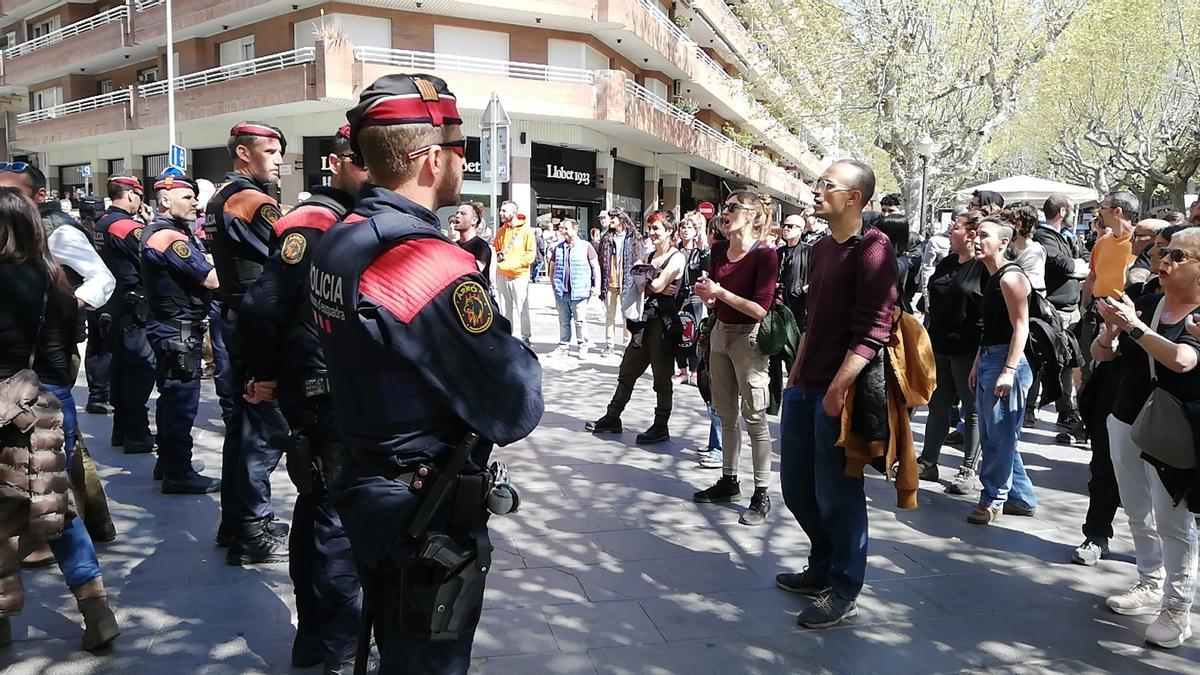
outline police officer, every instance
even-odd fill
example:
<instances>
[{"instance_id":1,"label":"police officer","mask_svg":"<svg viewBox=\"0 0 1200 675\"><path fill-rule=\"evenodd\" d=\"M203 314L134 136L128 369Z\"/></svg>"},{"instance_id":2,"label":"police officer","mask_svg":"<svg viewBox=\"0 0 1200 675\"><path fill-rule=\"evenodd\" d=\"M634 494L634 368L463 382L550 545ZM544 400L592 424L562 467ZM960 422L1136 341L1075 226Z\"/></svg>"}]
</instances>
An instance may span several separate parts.
<instances>
[{"instance_id":1,"label":"police officer","mask_svg":"<svg viewBox=\"0 0 1200 675\"><path fill-rule=\"evenodd\" d=\"M111 327L114 296L104 307L86 312L87 342L83 363L88 389L88 398L85 408L88 413L106 415L110 412L110 390L112 354L107 340ZM96 228L97 222L105 213L104 201L91 195L78 199L78 221L90 238L97 253L102 249L102 238Z\"/></svg>"},{"instance_id":2,"label":"police officer","mask_svg":"<svg viewBox=\"0 0 1200 675\"><path fill-rule=\"evenodd\" d=\"M205 226L221 286L219 294L223 306L222 333L230 361L229 373L218 372L220 390L243 393L249 383L241 340L252 340L258 337L238 327L238 316L245 291L260 275L269 254L274 225L281 215L276 200L267 194L267 186L277 182L286 140L280 129L259 122L244 122L232 127L227 145L234 167L207 205ZM270 446L271 438L288 434L287 426L276 403L269 401L254 403L234 394L226 427L222 467L221 520L217 535L217 544L231 547L225 560L232 565L283 562L287 561L286 526L275 521L270 502L270 475L281 459L281 451Z\"/></svg>"},{"instance_id":3,"label":"police officer","mask_svg":"<svg viewBox=\"0 0 1200 675\"><path fill-rule=\"evenodd\" d=\"M276 398L293 434L287 444L287 468L298 491L289 539L289 571L295 588L298 627L292 650L293 666L304 667L324 663L326 673L347 672L353 659L360 611L360 588L353 555L338 515L328 499L334 475L345 462L329 390L326 366L308 294L311 251L331 225L348 214L358 191L366 180L366 171L350 161L349 128L344 126L335 136L333 151L328 157L332 185L312 187L311 197L275 223L276 248L258 281L253 284L242 301L239 325L256 338L243 343L251 385L247 397L254 402Z\"/></svg>"},{"instance_id":4,"label":"police officer","mask_svg":"<svg viewBox=\"0 0 1200 675\"><path fill-rule=\"evenodd\" d=\"M371 183L362 189L354 214L328 231L311 253L310 294L327 360L334 404L349 456L333 498L363 574L364 610L373 617L382 673L466 673L490 561L485 501L493 482L485 470L493 444L507 445L531 433L542 416L541 369L532 351L511 336L510 322L498 315L473 258L441 234L436 209L459 202L465 141L455 99L441 79L426 75L388 75L363 90L359 104L348 113L353 151L369 167ZM367 642L360 636L358 667Z\"/></svg>"},{"instance_id":5,"label":"police officer","mask_svg":"<svg viewBox=\"0 0 1200 675\"><path fill-rule=\"evenodd\" d=\"M160 211L142 236L141 268L151 319L148 328L148 338L156 358L158 397L156 412L158 431L158 464L163 476L161 491L165 494L201 494L219 491L222 481L198 474L192 464L192 428L199 405L204 325L213 290L218 286L217 274L190 228L197 216L196 183L187 176L168 176L154 184L159 196Z\"/></svg>"},{"instance_id":6,"label":"police officer","mask_svg":"<svg viewBox=\"0 0 1200 675\"><path fill-rule=\"evenodd\" d=\"M154 448L147 413L147 404L155 379L155 360L146 335L148 309L141 273L141 239L145 226L144 190L140 181L135 177L113 176L108 180L107 189L111 204L102 217L96 223L96 231L102 242L100 255L116 280L117 290L109 304L112 314L111 328L107 337L112 355L111 398L113 408L112 447L122 447L125 454L149 453Z\"/></svg>"}]
</instances>

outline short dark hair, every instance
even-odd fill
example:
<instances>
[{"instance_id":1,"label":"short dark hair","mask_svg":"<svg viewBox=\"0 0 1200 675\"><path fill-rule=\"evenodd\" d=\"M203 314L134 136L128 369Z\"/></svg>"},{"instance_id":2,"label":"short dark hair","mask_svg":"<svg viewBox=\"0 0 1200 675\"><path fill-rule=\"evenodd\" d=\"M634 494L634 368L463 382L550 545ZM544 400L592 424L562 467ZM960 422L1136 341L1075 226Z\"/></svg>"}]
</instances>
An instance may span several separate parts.
<instances>
[{"instance_id":1,"label":"short dark hair","mask_svg":"<svg viewBox=\"0 0 1200 675\"><path fill-rule=\"evenodd\" d=\"M1173 225L1160 229L1156 236L1162 237L1166 241L1170 242L1176 234L1191 227L1196 227L1185 224Z\"/></svg>"},{"instance_id":2,"label":"short dark hair","mask_svg":"<svg viewBox=\"0 0 1200 675\"><path fill-rule=\"evenodd\" d=\"M1029 237L1038 226L1037 210L1031 205L1024 203L1017 203L1010 206L1002 211L1000 215L1013 225L1014 233L1024 237Z\"/></svg>"},{"instance_id":3,"label":"short dark hair","mask_svg":"<svg viewBox=\"0 0 1200 675\"><path fill-rule=\"evenodd\" d=\"M1176 210L1167 208L1159 211L1158 217L1172 225L1186 223L1184 214Z\"/></svg>"},{"instance_id":4,"label":"short dark hair","mask_svg":"<svg viewBox=\"0 0 1200 675\"><path fill-rule=\"evenodd\" d=\"M1056 194L1049 197L1045 200L1042 210L1047 222L1057 217L1062 209L1066 209L1068 214L1072 212L1073 206L1069 199L1063 195Z\"/></svg>"},{"instance_id":5,"label":"short dark hair","mask_svg":"<svg viewBox=\"0 0 1200 675\"><path fill-rule=\"evenodd\" d=\"M337 135L334 138L332 146L333 153L341 157L353 157L354 155L349 138Z\"/></svg>"},{"instance_id":6,"label":"short dark hair","mask_svg":"<svg viewBox=\"0 0 1200 675\"><path fill-rule=\"evenodd\" d=\"M899 207L902 202L900 193L890 193L884 196L883 196L880 202L881 206L888 206Z\"/></svg>"},{"instance_id":7,"label":"short dark hair","mask_svg":"<svg viewBox=\"0 0 1200 675\"><path fill-rule=\"evenodd\" d=\"M901 255L908 250L910 242L910 231L907 216L899 214L887 214L879 218L875 226L888 237L897 256Z\"/></svg>"},{"instance_id":8,"label":"short dark hair","mask_svg":"<svg viewBox=\"0 0 1200 675\"><path fill-rule=\"evenodd\" d=\"M252 147L256 139L265 138L264 136L249 134L240 134L242 135L232 136L227 140L227 150L231 159L237 159L236 148L240 146ZM264 122L252 121L247 121L242 124L256 126L274 129L274 127ZM281 147L287 147L281 139Z\"/></svg>"},{"instance_id":9,"label":"short dark hair","mask_svg":"<svg viewBox=\"0 0 1200 675\"><path fill-rule=\"evenodd\" d=\"M673 211L667 210L655 210L649 214L645 221L647 226L653 223L660 222L669 233L676 232L676 220Z\"/></svg>"},{"instance_id":10,"label":"short dark hair","mask_svg":"<svg viewBox=\"0 0 1200 675\"><path fill-rule=\"evenodd\" d=\"M1130 191L1122 190L1111 192L1105 196L1111 200L1113 208L1121 208L1125 216L1130 220L1135 222L1138 220L1140 212L1140 199Z\"/></svg>"},{"instance_id":11,"label":"short dark hair","mask_svg":"<svg viewBox=\"0 0 1200 675\"><path fill-rule=\"evenodd\" d=\"M107 193L110 200L116 200L124 198L128 192L137 192L134 188L128 184L110 181L107 185Z\"/></svg>"},{"instance_id":12,"label":"short dark hair","mask_svg":"<svg viewBox=\"0 0 1200 675\"><path fill-rule=\"evenodd\" d=\"M862 203L865 204L870 201L875 192L876 178L873 170L867 163L854 159L840 159L834 163L851 166L856 170L853 178L851 179L849 187L859 191L862 195Z\"/></svg>"}]
</instances>

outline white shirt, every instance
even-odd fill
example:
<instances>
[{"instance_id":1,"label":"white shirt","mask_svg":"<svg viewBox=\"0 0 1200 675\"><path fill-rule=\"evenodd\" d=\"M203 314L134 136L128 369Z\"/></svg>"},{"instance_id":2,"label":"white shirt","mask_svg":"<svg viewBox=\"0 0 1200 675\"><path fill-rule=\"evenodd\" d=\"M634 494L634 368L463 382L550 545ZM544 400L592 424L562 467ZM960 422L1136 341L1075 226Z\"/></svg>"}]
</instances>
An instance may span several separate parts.
<instances>
[{"instance_id":1,"label":"white shirt","mask_svg":"<svg viewBox=\"0 0 1200 675\"><path fill-rule=\"evenodd\" d=\"M1025 248L1016 257L1014 261L1024 270L1034 290L1046 294L1045 269L1047 256L1044 247L1031 239L1027 239Z\"/></svg>"},{"instance_id":2,"label":"white shirt","mask_svg":"<svg viewBox=\"0 0 1200 675\"><path fill-rule=\"evenodd\" d=\"M75 297L91 309L97 309L106 304L115 289L115 280L86 236L81 231L69 225L64 225L57 228L48 239L48 247L54 259L59 265L69 267L82 277L83 282L75 292Z\"/></svg>"}]
</instances>

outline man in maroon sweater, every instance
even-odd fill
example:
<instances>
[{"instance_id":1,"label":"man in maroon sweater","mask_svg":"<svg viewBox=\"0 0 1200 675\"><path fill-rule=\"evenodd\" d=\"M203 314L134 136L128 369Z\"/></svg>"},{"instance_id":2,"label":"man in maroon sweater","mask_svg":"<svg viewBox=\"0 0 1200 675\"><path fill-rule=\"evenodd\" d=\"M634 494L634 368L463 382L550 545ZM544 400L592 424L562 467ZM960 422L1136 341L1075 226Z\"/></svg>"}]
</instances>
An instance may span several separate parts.
<instances>
[{"instance_id":1,"label":"man in maroon sweater","mask_svg":"<svg viewBox=\"0 0 1200 675\"><path fill-rule=\"evenodd\" d=\"M781 425L781 483L785 502L811 541L809 565L803 572L778 574L777 585L784 590L814 597L817 601L799 614L798 623L808 629L834 626L857 614L856 599L863 585L866 566L868 528L863 479L845 476L846 452L835 445L847 394L864 368L888 342L897 294L898 265L889 239L879 230L863 226L862 211L875 190L875 176L868 165L854 160L840 160L829 167L814 187L816 215L829 221L830 235L813 246L807 305L806 329L783 398Z\"/></svg>"}]
</instances>

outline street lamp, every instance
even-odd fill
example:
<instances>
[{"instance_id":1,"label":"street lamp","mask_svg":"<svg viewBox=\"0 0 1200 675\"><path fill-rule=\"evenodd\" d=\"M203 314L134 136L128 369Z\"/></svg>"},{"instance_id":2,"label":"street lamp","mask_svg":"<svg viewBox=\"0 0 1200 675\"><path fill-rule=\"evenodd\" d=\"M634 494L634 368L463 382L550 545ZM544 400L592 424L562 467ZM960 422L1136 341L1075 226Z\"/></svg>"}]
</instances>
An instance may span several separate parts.
<instances>
[{"instance_id":1,"label":"street lamp","mask_svg":"<svg viewBox=\"0 0 1200 675\"><path fill-rule=\"evenodd\" d=\"M915 141L915 148L921 159L921 167L922 171L920 191L920 213L919 224L921 236L925 236L927 229L927 191L928 161L934 149L934 142L930 137L927 132L923 132L921 137Z\"/></svg>"}]
</instances>

